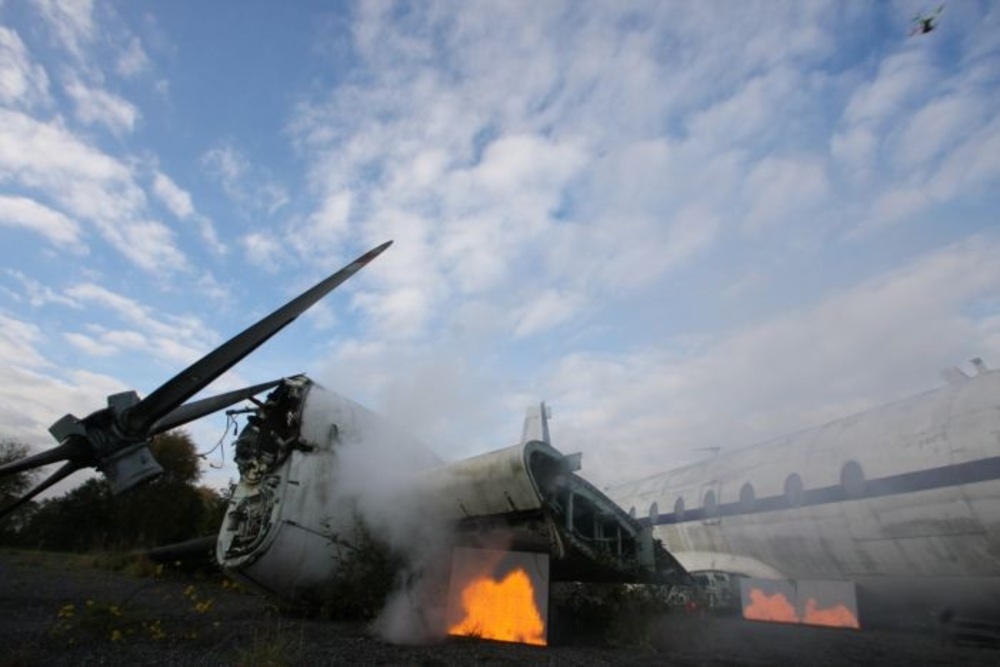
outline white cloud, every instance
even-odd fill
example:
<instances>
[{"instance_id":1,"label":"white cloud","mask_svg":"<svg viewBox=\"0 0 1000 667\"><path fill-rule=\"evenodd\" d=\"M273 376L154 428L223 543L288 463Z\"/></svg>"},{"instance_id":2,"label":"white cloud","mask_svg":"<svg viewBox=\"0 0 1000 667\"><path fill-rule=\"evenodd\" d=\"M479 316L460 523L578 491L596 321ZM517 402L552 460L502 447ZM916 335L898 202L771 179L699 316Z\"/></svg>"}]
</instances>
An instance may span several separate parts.
<instances>
[{"instance_id":1,"label":"white cloud","mask_svg":"<svg viewBox=\"0 0 1000 667\"><path fill-rule=\"evenodd\" d=\"M289 244L303 258L326 258L341 247L349 231L348 221L351 211L352 197L350 191L344 190L326 196L319 209L305 220L292 226L287 235Z\"/></svg>"},{"instance_id":2,"label":"white cloud","mask_svg":"<svg viewBox=\"0 0 1000 667\"><path fill-rule=\"evenodd\" d=\"M850 98L843 116L844 122L849 126L863 123L878 126L890 120L907 104L911 102L927 89L927 82L936 76L936 69L928 51L913 49L892 54L881 61L877 74L871 82L859 86Z\"/></svg>"},{"instance_id":3,"label":"white cloud","mask_svg":"<svg viewBox=\"0 0 1000 667\"><path fill-rule=\"evenodd\" d=\"M116 65L116 70L119 74L127 79L134 77L150 70L151 66L149 59L141 42L137 37L133 36L128 39L126 44L119 56Z\"/></svg>"},{"instance_id":4,"label":"white cloud","mask_svg":"<svg viewBox=\"0 0 1000 667\"><path fill-rule=\"evenodd\" d=\"M76 117L82 123L88 125L102 124L115 135L131 133L134 129L140 114L135 106L122 98L105 90L88 86L78 79L73 78L65 85L66 93L74 100Z\"/></svg>"},{"instance_id":5,"label":"white cloud","mask_svg":"<svg viewBox=\"0 0 1000 667\"><path fill-rule=\"evenodd\" d=\"M286 189L272 178L266 169L253 165L247 157L236 147L228 144L224 144L209 150L201 156L201 163L207 173L218 181L226 195L235 203L253 212L262 212L272 215L287 204L290 200Z\"/></svg>"},{"instance_id":6,"label":"white cloud","mask_svg":"<svg viewBox=\"0 0 1000 667\"><path fill-rule=\"evenodd\" d=\"M202 239L211 250L219 254L225 254L227 248L219 239L218 234L212 221L195 210L190 193L180 187L170 178L161 172L157 172L153 179L153 193L174 216L182 220L192 220L197 224Z\"/></svg>"},{"instance_id":7,"label":"white cloud","mask_svg":"<svg viewBox=\"0 0 1000 667\"><path fill-rule=\"evenodd\" d=\"M744 186L749 208L744 224L749 232L758 232L767 228L792 224L804 224L815 214L817 207L827 202L830 186L822 162L814 158L800 158L766 157L754 167L747 177Z\"/></svg>"},{"instance_id":8,"label":"white cloud","mask_svg":"<svg viewBox=\"0 0 1000 667\"><path fill-rule=\"evenodd\" d=\"M947 151L949 147L959 144L982 125L985 108L979 99L966 95L952 94L933 99L918 110L908 119L900 134L896 160L902 168L919 169L926 166L935 158Z\"/></svg>"},{"instance_id":9,"label":"white cloud","mask_svg":"<svg viewBox=\"0 0 1000 667\"><path fill-rule=\"evenodd\" d=\"M36 325L13 318L0 313L0 328L3 332L0 344L0 359L5 364L14 366L35 367L43 366L47 363L37 350L36 346L42 339L41 330Z\"/></svg>"},{"instance_id":10,"label":"white cloud","mask_svg":"<svg viewBox=\"0 0 1000 667\"><path fill-rule=\"evenodd\" d=\"M254 232L243 236L240 240L246 257L250 263L267 271L273 272L277 270L282 263L285 252L281 242L268 232Z\"/></svg>"},{"instance_id":11,"label":"white cloud","mask_svg":"<svg viewBox=\"0 0 1000 667\"><path fill-rule=\"evenodd\" d=\"M66 289L66 295L78 303L104 307L114 313L123 321L136 327L137 331L127 329L107 331L102 326L95 331L98 335L97 342L118 347L139 345L152 356L166 361L171 365L178 363L187 364L197 359L216 345L216 336L213 331L198 319L188 315L174 315L154 312L150 307L94 283L82 283Z\"/></svg>"},{"instance_id":12,"label":"white cloud","mask_svg":"<svg viewBox=\"0 0 1000 667\"><path fill-rule=\"evenodd\" d=\"M86 250L81 244L81 230L75 222L66 216L32 199L25 197L0 195L0 226L21 227L45 236L52 243L63 246L72 246L81 251Z\"/></svg>"},{"instance_id":13,"label":"white cloud","mask_svg":"<svg viewBox=\"0 0 1000 667\"><path fill-rule=\"evenodd\" d=\"M148 271L175 271L186 267L187 262L184 254L175 243L172 231L160 223L144 219L145 194L135 181L130 167L121 161L100 151L76 137L59 121L45 123L18 112L0 110L0 183L15 183L25 188L42 191L66 213L79 220L86 220L95 226L105 240L136 265Z\"/></svg>"},{"instance_id":14,"label":"white cloud","mask_svg":"<svg viewBox=\"0 0 1000 667\"><path fill-rule=\"evenodd\" d=\"M428 303L429 295L414 287L401 287L388 292L376 293L363 292L356 295L353 303L374 319L374 327L382 337L387 339L412 338L424 333L431 310Z\"/></svg>"},{"instance_id":15,"label":"white cloud","mask_svg":"<svg viewBox=\"0 0 1000 667\"><path fill-rule=\"evenodd\" d=\"M29 108L46 105L51 102L48 77L44 68L39 64L33 62L23 42L15 30L0 26L0 102L10 107Z\"/></svg>"},{"instance_id":16,"label":"white cloud","mask_svg":"<svg viewBox=\"0 0 1000 667\"><path fill-rule=\"evenodd\" d=\"M191 217L194 213L194 207L189 193L177 186L175 182L163 173L157 173L154 178L153 191L163 204L179 219L185 219Z\"/></svg>"},{"instance_id":17,"label":"white cloud","mask_svg":"<svg viewBox=\"0 0 1000 667\"><path fill-rule=\"evenodd\" d=\"M994 117L991 121L973 133L968 140L953 148L943 160L940 167L927 184L928 191L938 199L949 200L968 192L979 193L995 185L1000 178L1000 118Z\"/></svg>"},{"instance_id":18,"label":"white cloud","mask_svg":"<svg viewBox=\"0 0 1000 667\"><path fill-rule=\"evenodd\" d=\"M52 304L57 304L73 308L80 308L79 304L71 298L59 293L50 287L18 271L7 269L6 273L14 278L21 284L21 288L16 296L15 300L20 301L25 297L28 304L33 307L37 307Z\"/></svg>"},{"instance_id":19,"label":"white cloud","mask_svg":"<svg viewBox=\"0 0 1000 667\"><path fill-rule=\"evenodd\" d=\"M533 297L515 317L514 337L519 338L528 337L538 333L543 332L568 321L585 306L585 298L581 295L548 289Z\"/></svg>"},{"instance_id":20,"label":"white cloud","mask_svg":"<svg viewBox=\"0 0 1000 667\"><path fill-rule=\"evenodd\" d=\"M58 43L78 59L83 60L85 56L84 49L94 39L95 29L92 0L33 0L44 19L56 36Z\"/></svg>"},{"instance_id":21,"label":"white cloud","mask_svg":"<svg viewBox=\"0 0 1000 667\"><path fill-rule=\"evenodd\" d=\"M867 217L860 222L855 229L850 232L849 237L853 238L881 230L913 217L929 209L932 202L923 188L909 187L900 188L887 190L879 196L873 204Z\"/></svg>"},{"instance_id":22,"label":"white cloud","mask_svg":"<svg viewBox=\"0 0 1000 667\"><path fill-rule=\"evenodd\" d=\"M70 332L62 335L69 343L84 353L91 356L109 356L117 352L118 348L113 345L103 343L85 334Z\"/></svg>"}]
</instances>

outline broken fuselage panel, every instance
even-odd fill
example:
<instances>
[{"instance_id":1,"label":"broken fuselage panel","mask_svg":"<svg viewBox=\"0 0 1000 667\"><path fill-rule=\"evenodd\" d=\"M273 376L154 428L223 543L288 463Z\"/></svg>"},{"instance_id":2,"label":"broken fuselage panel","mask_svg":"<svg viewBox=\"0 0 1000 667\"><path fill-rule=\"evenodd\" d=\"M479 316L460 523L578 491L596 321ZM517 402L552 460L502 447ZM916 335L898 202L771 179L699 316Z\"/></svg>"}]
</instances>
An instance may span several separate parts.
<instances>
[{"instance_id":1,"label":"broken fuselage panel","mask_svg":"<svg viewBox=\"0 0 1000 667\"><path fill-rule=\"evenodd\" d=\"M682 568L653 538L652 533L584 479L574 474L579 458L562 454L548 444L535 440L435 468L422 474L418 487L422 503L434 516L447 521L454 527L456 544L467 547L501 548L551 554L551 578L556 581L650 581L675 582L686 576Z\"/></svg>"}]
</instances>

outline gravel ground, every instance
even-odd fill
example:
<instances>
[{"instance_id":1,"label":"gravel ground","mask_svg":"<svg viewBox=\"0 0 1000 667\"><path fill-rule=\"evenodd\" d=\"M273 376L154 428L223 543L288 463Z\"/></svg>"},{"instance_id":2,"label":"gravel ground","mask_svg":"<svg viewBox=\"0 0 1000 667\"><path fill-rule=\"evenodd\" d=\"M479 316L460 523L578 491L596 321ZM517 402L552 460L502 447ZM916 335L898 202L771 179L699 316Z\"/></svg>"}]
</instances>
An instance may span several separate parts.
<instances>
[{"instance_id":1,"label":"gravel ground","mask_svg":"<svg viewBox=\"0 0 1000 667\"><path fill-rule=\"evenodd\" d=\"M311 665L334 664L383 665L608 665L833 665L896 664L993 666L1000 663L1000 652L996 648L949 645L936 636L844 631L746 622L736 618L663 617L654 619L628 643L580 639L545 648L461 639L420 646L396 646L374 638L362 624L285 617L263 598L233 588L219 576L185 577L176 575L142 578L80 565L79 559L60 555L0 551L0 665Z\"/></svg>"}]
</instances>

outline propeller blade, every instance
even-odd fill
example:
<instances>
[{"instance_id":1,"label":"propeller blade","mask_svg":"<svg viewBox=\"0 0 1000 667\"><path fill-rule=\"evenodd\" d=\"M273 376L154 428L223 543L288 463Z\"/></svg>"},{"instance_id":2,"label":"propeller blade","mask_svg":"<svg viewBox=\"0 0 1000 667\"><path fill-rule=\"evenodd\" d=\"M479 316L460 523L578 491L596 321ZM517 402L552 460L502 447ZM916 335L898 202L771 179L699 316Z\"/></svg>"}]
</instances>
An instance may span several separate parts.
<instances>
[{"instance_id":1,"label":"propeller blade","mask_svg":"<svg viewBox=\"0 0 1000 667\"><path fill-rule=\"evenodd\" d=\"M0 466L0 476L16 474L31 469L74 458L80 453L79 446L75 441L67 441L51 449L4 464Z\"/></svg>"},{"instance_id":2,"label":"propeller blade","mask_svg":"<svg viewBox=\"0 0 1000 667\"><path fill-rule=\"evenodd\" d=\"M69 461L60 468L48 478L25 495L10 505L0 510L0 520L25 504L38 494L83 467L74 461Z\"/></svg>"},{"instance_id":3,"label":"propeller blade","mask_svg":"<svg viewBox=\"0 0 1000 667\"><path fill-rule=\"evenodd\" d=\"M388 241L362 255L351 263L234 337L162 385L126 412L123 426L132 436L146 433L150 426L186 401L295 319L329 292L341 284L390 246L393 241Z\"/></svg>"},{"instance_id":4,"label":"propeller blade","mask_svg":"<svg viewBox=\"0 0 1000 667\"><path fill-rule=\"evenodd\" d=\"M196 401L179 406L151 426L150 431L151 435L162 433L212 413L249 398L280 384L283 380L279 380L263 383Z\"/></svg>"}]
</instances>

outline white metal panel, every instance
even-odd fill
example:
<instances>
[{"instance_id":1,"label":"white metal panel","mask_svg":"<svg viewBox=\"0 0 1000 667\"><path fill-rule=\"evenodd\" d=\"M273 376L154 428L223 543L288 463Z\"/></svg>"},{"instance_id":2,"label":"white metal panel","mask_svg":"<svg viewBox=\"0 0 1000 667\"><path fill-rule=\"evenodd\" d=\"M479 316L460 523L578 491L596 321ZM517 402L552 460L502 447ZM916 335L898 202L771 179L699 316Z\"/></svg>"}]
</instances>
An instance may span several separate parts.
<instances>
[{"instance_id":1,"label":"white metal panel","mask_svg":"<svg viewBox=\"0 0 1000 667\"><path fill-rule=\"evenodd\" d=\"M437 517L454 520L480 516L489 516L509 513L513 511L536 510L541 507L541 499L530 478L525 462L529 449L535 442L527 445L518 445L440 466L422 474L418 483L423 505Z\"/></svg>"}]
</instances>

